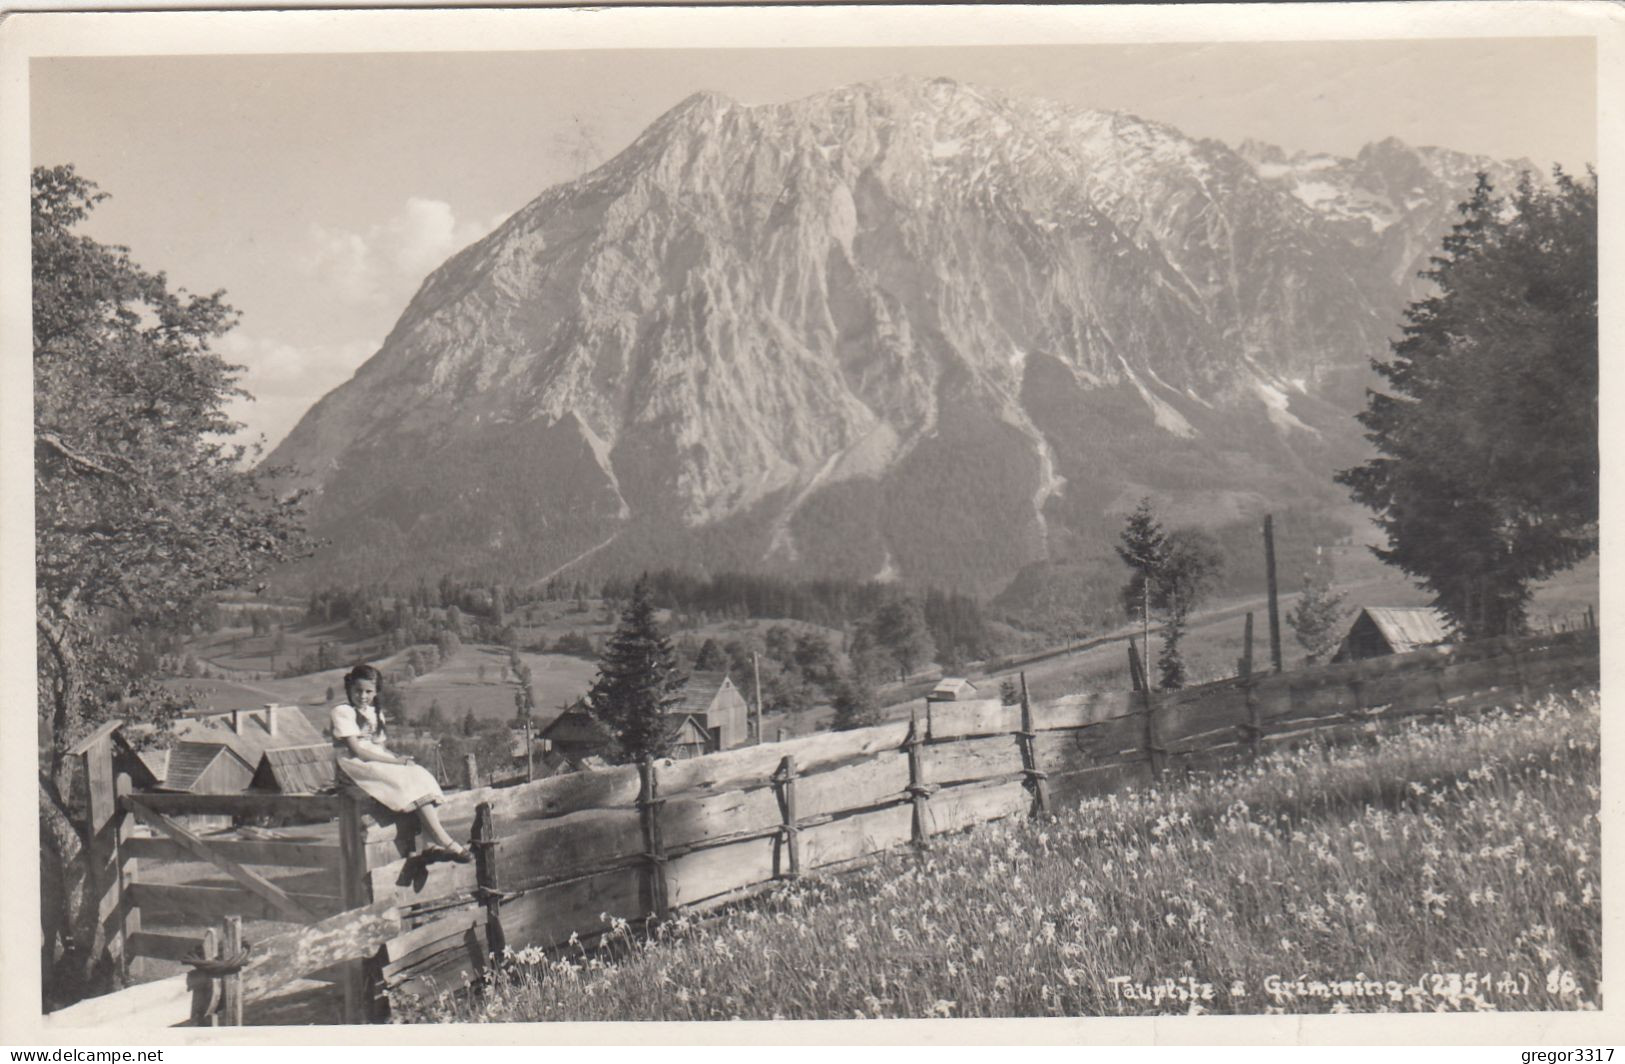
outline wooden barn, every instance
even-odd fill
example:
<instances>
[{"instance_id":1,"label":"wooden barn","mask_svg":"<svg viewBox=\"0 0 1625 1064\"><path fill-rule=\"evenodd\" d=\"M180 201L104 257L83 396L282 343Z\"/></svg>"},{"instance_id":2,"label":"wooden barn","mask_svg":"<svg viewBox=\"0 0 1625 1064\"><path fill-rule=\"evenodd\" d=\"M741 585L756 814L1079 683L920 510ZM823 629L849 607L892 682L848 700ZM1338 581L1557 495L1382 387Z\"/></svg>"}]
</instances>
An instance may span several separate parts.
<instances>
[{"instance_id":1,"label":"wooden barn","mask_svg":"<svg viewBox=\"0 0 1625 1064\"><path fill-rule=\"evenodd\" d=\"M730 749L747 744L749 740L748 707L745 699L725 671L697 671L691 674L682 694L682 701L671 711L674 715L696 718L695 724L709 737L710 746L703 753ZM680 727L680 732L689 727L686 720Z\"/></svg>"},{"instance_id":2,"label":"wooden barn","mask_svg":"<svg viewBox=\"0 0 1625 1064\"><path fill-rule=\"evenodd\" d=\"M1333 662L1352 661L1405 653L1426 647L1448 643L1450 636L1448 622L1440 612L1430 607L1366 607L1361 610L1332 658Z\"/></svg>"}]
</instances>

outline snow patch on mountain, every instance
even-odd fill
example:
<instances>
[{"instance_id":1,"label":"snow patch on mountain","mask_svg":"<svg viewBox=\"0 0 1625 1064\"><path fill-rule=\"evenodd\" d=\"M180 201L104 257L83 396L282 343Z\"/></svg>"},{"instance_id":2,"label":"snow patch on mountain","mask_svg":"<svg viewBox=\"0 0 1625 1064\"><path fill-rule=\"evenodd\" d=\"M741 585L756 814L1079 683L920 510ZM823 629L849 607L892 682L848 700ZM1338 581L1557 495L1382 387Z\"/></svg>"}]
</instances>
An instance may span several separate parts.
<instances>
[{"instance_id":1,"label":"snow patch on mountain","mask_svg":"<svg viewBox=\"0 0 1625 1064\"><path fill-rule=\"evenodd\" d=\"M1151 411L1155 422L1162 429L1174 435L1184 438L1193 438L1197 436L1197 430L1170 404L1152 393L1123 358L1119 355L1119 361L1126 376L1136 389Z\"/></svg>"}]
</instances>

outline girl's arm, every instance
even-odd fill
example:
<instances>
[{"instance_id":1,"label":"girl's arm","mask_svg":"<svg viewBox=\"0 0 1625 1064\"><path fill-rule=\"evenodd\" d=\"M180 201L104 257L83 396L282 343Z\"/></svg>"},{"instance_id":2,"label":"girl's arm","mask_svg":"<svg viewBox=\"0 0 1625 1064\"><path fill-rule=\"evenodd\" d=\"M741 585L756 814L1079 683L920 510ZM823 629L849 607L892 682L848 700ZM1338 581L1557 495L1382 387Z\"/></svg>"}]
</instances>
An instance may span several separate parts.
<instances>
[{"instance_id":1,"label":"girl's arm","mask_svg":"<svg viewBox=\"0 0 1625 1064\"><path fill-rule=\"evenodd\" d=\"M397 756L367 742L361 736L347 736L344 740L350 752L351 756L359 760L404 765L413 763L409 756Z\"/></svg>"}]
</instances>

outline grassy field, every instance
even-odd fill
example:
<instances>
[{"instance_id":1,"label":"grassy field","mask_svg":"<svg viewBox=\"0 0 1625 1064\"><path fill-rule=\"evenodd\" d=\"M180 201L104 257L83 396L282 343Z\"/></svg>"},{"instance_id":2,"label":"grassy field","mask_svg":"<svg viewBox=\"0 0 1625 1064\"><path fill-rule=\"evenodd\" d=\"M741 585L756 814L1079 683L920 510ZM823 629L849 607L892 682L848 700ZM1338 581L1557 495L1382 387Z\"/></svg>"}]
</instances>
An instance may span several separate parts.
<instances>
[{"instance_id":1,"label":"grassy field","mask_svg":"<svg viewBox=\"0 0 1625 1064\"><path fill-rule=\"evenodd\" d=\"M620 925L603 946L551 961L532 949L477 993L453 993L395 1010L403 1021L670 1020L884 1017L959 1017L1587 1009L1600 1007L1599 701L1593 690L1457 720L1417 723L1359 746L1280 750L1241 769L1087 801L1046 822L1012 818L936 844L928 854L894 853L862 871L787 884L712 921L670 921L649 938Z\"/></svg>"}]
</instances>

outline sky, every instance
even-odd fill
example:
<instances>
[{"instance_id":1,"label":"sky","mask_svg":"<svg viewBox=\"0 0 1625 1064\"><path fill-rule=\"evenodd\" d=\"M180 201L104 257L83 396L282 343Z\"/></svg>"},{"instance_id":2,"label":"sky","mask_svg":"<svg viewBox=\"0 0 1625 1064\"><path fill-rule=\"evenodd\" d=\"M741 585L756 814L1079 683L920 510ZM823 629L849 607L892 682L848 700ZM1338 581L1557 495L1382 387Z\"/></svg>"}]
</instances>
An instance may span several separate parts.
<instances>
[{"instance_id":1,"label":"sky","mask_svg":"<svg viewBox=\"0 0 1625 1064\"><path fill-rule=\"evenodd\" d=\"M1294 149L1350 155L1382 137L1574 169L1597 160L1594 44L1589 38L771 49L767 48L35 58L30 65L30 138L34 165L73 164L111 196L84 227L96 239L128 245L137 261L193 292L224 291L243 316L219 349L246 369L240 383L257 398L232 408L246 432L274 446L310 406L376 352L425 275L546 189L610 158L659 115L697 90L717 91L745 104L781 102L842 85L900 73L939 76L1088 107L1123 110L1233 145L1248 137Z\"/></svg>"}]
</instances>

